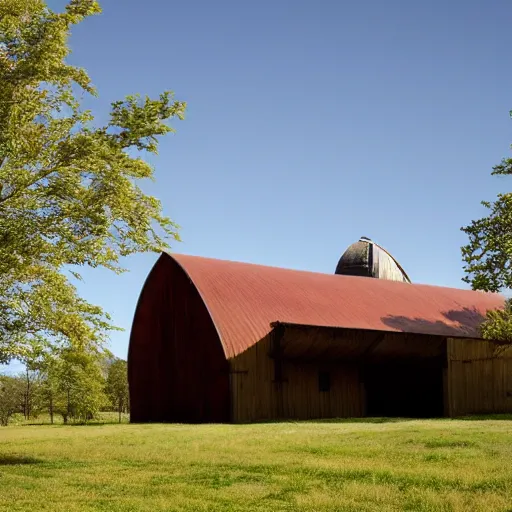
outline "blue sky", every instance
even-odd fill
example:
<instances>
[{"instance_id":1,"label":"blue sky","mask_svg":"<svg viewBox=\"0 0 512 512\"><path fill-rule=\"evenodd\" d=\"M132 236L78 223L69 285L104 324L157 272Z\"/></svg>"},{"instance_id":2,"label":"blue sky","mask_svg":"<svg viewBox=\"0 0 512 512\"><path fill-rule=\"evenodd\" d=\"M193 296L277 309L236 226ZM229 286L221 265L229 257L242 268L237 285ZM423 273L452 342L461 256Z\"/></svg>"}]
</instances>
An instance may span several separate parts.
<instances>
[{"instance_id":1,"label":"blue sky","mask_svg":"<svg viewBox=\"0 0 512 512\"><path fill-rule=\"evenodd\" d=\"M510 43L511 3L504 0L491 2L464 0L420 2L370 0L355 2L300 0L246 2L232 1L103 0L103 14L88 20L73 30L71 63L87 68L100 92L100 99L87 102L101 121L106 117L110 102L132 93L155 95L168 88L189 105L186 121L176 123L177 133L162 140L159 157L151 159L156 169L156 183L144 185L146 191L161 198L165 212L181 225L182 243L173 246L177 252L331 273L345 248L363 234L374 239L392 252L415 282L463 287L460 248L466 240L459 228L485 213L479 202L511 187L502 179L490 176L491 167L508 154L512 139ZM112 313L115 322L128 330L113 336L111 348L118 356L126 357L130 325L138 295L156 255L138 255L124 261L130 272L119 277L102 271L87 271L80 292ZM50 7L60 10L66 2L49 0Z\"/></svg>"}]
</instances>

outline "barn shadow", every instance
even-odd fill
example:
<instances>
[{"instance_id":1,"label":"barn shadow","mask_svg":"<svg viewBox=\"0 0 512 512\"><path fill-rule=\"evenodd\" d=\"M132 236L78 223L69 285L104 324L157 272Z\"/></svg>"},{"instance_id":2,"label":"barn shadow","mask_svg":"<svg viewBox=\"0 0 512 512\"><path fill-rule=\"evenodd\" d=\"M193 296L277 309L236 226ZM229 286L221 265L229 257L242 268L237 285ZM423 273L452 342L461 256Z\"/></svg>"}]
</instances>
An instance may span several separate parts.
<instances>
[{"instance_id":1,"label":"barn shadow","mask_svg":"<svg viewBox=\"0 0 512 512\"><path fill-rule=\"evenodd\" d=\"M472 415L452 418L455 420L468 421L512 421L512 414L502 413L504 414L498 414L476 415Z\"/></svg>"},{"instance_id":2,"label":"barn shadow","mask_svg":"<svg viewBox=\"0 0 512 512\"><path fill-rule=\"evenodd\" d=\"M454 337L472 335L479 333L479 327L486 317L474 308L463 308L459 310L450 310L442 313L446 320L429 321L421 318L416 318L404 316L386 316L381 318L382 322L390 328L403 332L427 333L433 335L450 336Z\"/></svg>"},{"instance_id":3,"label":"barn shadow","mask_svg":"<svg viewBox=\"0 0 512 512\"><path fill-rule=\"evenodd\" d=\"M28 465L40 464L44 462L43 460L28 456L8 454L0 454L0 466Z\"/></svg>"},{"instance_id":4,"label":"barn shadow","mask_svg":"<svg viewBox=\"0 0 512 512\"><path fill-rule=\"evenodd\" d=\"M318 419L316 420L304 420L304 422L315 423L350 423L373 424L398 423L416 421L422 421L426 419L431 420L440 420L449 422L454 420L459 421L512 421L512 414L503 413L503 414L472 415L449 418L449 417L410 418L392 417L373 417L351 418Z\"/></svg>"},{"instance_id":5,"label":"barn shadow","mask_svg":"<svg viewBox=\"0 0 512 512\"><path fill-rule=\"evenodd\" d=\"M398 423L429 420L437 420L450 422L453 421L512 421L512 414L503 413L503 414L472 415L449 418L450 417L440 417L418 418L414 417L410 418L394 417L373 417L351 418L342 418L302 420L294 423L324 423L349 424L353 423L366 424L375 424Z\"/></svg>"},{"instance_id":6,"label":"barn shadow","mask_svg":"<svg viewBox=\"0 0 512 512\"><path fill-rule=\"evenodd\" d=\"M418 420L418 418L394 417L352 417L348 418L319 418L301 419L285 418L281 419L240 422L233 424L238 426L249 425L254 425L281 424L285 423L300 424L310 423L329 424L351 424L355 423L362 424L373 424L396 423L409 422Z\"/></svg>"},{"instance_id":7,"label":"barn shadow","mask_svg":"<svg viewBox=\"0 0 512 512\"><path fill-rule=\"evenodd\" d=\"M310 420L305 420L302 422L317 423L324 423L349 424L353 423L368 424L401 423L404 422L408 422L417 420L418 418L385 417L384 417L363 417L359 418L330 418Z\"/></svg>"}]
</instances>

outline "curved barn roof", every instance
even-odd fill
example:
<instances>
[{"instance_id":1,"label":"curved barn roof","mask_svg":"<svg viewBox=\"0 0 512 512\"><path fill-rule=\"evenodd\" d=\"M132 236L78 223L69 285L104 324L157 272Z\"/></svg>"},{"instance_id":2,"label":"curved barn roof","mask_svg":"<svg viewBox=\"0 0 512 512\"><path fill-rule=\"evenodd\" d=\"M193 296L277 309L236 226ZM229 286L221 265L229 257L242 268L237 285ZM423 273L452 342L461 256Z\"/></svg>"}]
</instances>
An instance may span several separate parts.
<instances>
[{"instance_id":1,"label":"curved barn roof","mask_svg":"<svg viewBox=\"0 0 512 512\"><path fill-rule=\"evenodd\" d=\"M503 306L503 297L496 294L351 276L343 276L293 270L185 255L172 254L164 257L172 257L189 277L199 292L210 314L218 332L227 358L234 357L259 341L272 330L271 324L278 322L290 324L437 335L444 336L477 338L479 324L487 310Z\"/></svg>"}]
</instances>

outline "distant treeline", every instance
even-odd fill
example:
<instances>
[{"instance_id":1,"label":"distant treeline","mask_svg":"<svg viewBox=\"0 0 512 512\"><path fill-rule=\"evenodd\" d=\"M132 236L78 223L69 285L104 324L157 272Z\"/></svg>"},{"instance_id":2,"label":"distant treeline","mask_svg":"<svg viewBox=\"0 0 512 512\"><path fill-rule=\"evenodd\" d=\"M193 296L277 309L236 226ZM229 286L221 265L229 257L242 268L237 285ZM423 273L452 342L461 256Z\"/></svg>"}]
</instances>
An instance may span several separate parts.
<instances>
[{"instance_id":1,"label":"distant treeline","mask_svg":"<svg viewBox=\"0 0 512 512\"><path fill-rule=\"evenodd\" d=\"M51 354L41 354L36 358L25 362L25 371L15 376L0 375L0 424L5 427L15 415L23 415L26 420L35 419L42 415L49 415L52 424L57 416L61 416L64 423L72 422L85 422L94 419L100 411L116 411L119 415L119 423L123 413L129 413L129 402L126 361L109 355L88 352L70 348L66 348Z\"/></svg>"}]
</instances>

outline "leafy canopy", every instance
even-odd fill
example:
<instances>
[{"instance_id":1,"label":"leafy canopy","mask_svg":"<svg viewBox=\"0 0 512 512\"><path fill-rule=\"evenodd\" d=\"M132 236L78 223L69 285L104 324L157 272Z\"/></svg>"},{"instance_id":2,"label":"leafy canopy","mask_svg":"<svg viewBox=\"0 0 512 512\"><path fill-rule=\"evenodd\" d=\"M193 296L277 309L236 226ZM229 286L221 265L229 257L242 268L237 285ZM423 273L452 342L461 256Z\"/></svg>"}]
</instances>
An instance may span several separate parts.
<instances>
[{"instance_id":1,"label":"leafy canopy","mask_svg":"<svg viewBox=\"0 0 512 512\"><path fill-rule=\"evenodd\" d=\"M0 375L0 426L7 426L11 416L22 411L24 398L25 387L23 381L17 378L3 375Z\"/></svg>"},{"instance_id":2,"label":"leafy canopy","mask_svg":"<svg viewBox=\"0 0 512 512\"><path fill-rule=\"evenodd\" d=\"M99 362L99 355L87 350L76 350L72 348L65 348L60 353L50 364L46 375L48 391L53 391L53 404L54 412L62 415L66 424L70 418L84 421L95 416L107 402L107 398L104 392L104 379Z\"/></svg>"},{"instance_id":3,"label":"leafy canopy","mask_svg":"<svg viewBox=\"0 0 512 512\"><path fill-rule=\"evenodd\" d=\"M498 195L494 202L482 201L482 205L488 210L488 215L460 229L468 235L469 241L462 249L464 268L466 275L463 280L471 285L474 290L497 292L512 288L512 193L504 193ZM482 333L485 338L512 343L512 301L507 299L504 310L493 311L487 312L487 317L482 326ZM512 158L504 158L501 163L493 168L492 175L512 176Z\"/></svg>"},{"instance_id":4,"label":"leafy canopy","mask_svg":"<svg viewBox=\"0 0 512 512\"><path fill-rule=\"evenodd\" d=\"M70 278L80 278L79 266L102 267L121 273L120 258L137 252L160 251L172 240L179 240L177 226L162 213L160 201L142 192L140 180L153 178L153 169L143 158L145 152L157 153L159 137L173 131L167 122L175 118L184 119L185 102L175 101L171 92L164 92L156 99L134 95L112 104L109 120L105 125L95 126L93 113L81 108L80 96L84 93L94 96L96 92L85 70L71 65L66 60L69 54L68 38L71 28L89 16L101 12L96 0L71 0L62 13L52 12L42 0L1 0L0 5L0 360L23 356L28 345L50 341L54 344L101 345L112 327L109 316L100 308L80 298Z\"/></svg>"}]
</instances>

